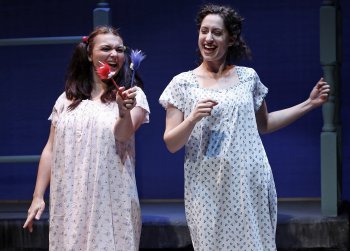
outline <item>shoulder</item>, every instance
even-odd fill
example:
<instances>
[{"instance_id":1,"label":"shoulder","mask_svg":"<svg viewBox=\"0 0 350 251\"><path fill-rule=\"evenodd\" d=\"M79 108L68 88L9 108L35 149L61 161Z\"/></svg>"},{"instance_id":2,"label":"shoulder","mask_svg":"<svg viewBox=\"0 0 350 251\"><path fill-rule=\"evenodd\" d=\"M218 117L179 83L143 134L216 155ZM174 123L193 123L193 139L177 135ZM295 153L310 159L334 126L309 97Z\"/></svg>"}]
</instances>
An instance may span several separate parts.
<instances>
[{"instance_id":1,"label":"shoulder","mask_svg":"<svg viewBox=\"0 0 350 251\"><path fill-rule=\"evenodd\" d=\"M64 92L60 94L56 100L56 104L64 103L68 100L65 92Z\"/></svg>"},{"instance_id":2,"label":"shoulder","mask_svg":"<svg viewBox=\"0 0 350 251\"><path fill-rule=\"evenodd\" d=\"M136 93L142 95L146 96L145 95L145 93L143 89L137 86L135 86L136 90Z\"/></svg>"},{"instance_id":3,"label":"shoulder","mask_svg":"<svg viewBox=\"0 0 350 251\"><path fill-rule=\"evenodd\" d=\"M192 82L191 80L193 79L193 72L191 71L185 71L187 72L183 72L178 74L173 77L171 82L174 82L180 84Z\"/></svg>"},{"instance_id":4,"label":"shoulder","mask_svg":"<svg viewBox=\"0 0 350 251\"><path fill-rule=\"evenodd\" d=\"M147 97L144 91L144 90L139 87L136 87L136 94L137 92L136 99L139 100L145 100L147 103Z\"/></svg>"},{"instance_id":5,"label":"shoulder","mask_svg":"<svg viewBox=\"0 0 350 251\"><path fill-rule=\"evenodd\" d=\"M57 99L55 103L55 107L63 109L64 107L68 107L71 103L70 99L69 101L68 99L65 92L63 92Z\"/></svg>"},{"instance_id":6,"label":"shoulder","mask_svg":"<svg viewBox=\"0 0 350 251\"><path fill-rule=\"evenodd\" d=\"M64 112L69 105L69 102L71 102L67 99L66 94L64 91L56 100L56 101L53 107L52 112L49 118L52 122L52 123L55 127L59 116Z\"/></svg>"},{"instance_id":7,"label":"shoulder","mask_svg":"<svg viewBox=\"0 0 350 251\"><path fill-rule=\"evenodd\" d=\"M61 93L59 97L58 96L57 100L68 100L65 92L64 92L62 93Z\"/></svg>"},{"instance_id":8,"label":"shoulder","mask_svg":"<svg viewBox=\"0 0 350 251\"><path fill-rule=\"evenodd\" d=\"M136 87L137 92L136 99L136 106L137 106L141 108L147 112L147 114L151 112L150 111L150 110L146 95L144 91L139 87ZM148 115L147 116L147 121L149 120Z\"/></svg>"},{"instance_id":9,"label":"shoulder","mask_svg":"<svg viewBox=\"0 0 350 251\"><path fill-rule=\"evenodd\" d=\"M250 67L240 66L236 66L235 69L236 67L236 71L244 75L250 76L255 75L257 74L255 70L254 69Z\"/></svg>"},{"instance_id":10,"label":"shoulder","mask_svg":"<svg viewBox=\"0 0 350 251\"><path fill-rule=\"evenodd\" d=\"M240 66L236 66L236 71L238 75L239 76L241 81L246 82L250 82L255 83L253 82L258 82L260 81L259 77L257 73L254 68Z\"/></svg>"}]
</instances>

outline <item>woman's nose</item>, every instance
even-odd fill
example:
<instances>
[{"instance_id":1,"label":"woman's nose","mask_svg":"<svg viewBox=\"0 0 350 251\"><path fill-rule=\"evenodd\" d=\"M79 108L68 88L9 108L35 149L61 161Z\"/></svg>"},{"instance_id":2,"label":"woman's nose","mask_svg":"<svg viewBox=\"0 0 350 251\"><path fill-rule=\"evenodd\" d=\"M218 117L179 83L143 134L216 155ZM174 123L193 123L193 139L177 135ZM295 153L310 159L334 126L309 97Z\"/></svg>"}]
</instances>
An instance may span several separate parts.
<instances>
[{"instance_id":1,"label":"woman's nose","mask_svg":"<svg viewBox=\"0 0 350 251\"><path fill-rule=\"evenodd\" d=\"M208 41L212 41L213 40L213 36L211 32L208 32L206 36L206 40Z\"/></svg>"},{"instance_id":2,"label":"woman's nose","mask_svg":"<svg viewBox=\"0 0 350 251\"><path fill-rule=\"evenodd\" d=\"M117 56L118 54L117 50L116 49L112 49L111 52L111 54L109 55L113 56Z\"/></svg>"}]
</instances>

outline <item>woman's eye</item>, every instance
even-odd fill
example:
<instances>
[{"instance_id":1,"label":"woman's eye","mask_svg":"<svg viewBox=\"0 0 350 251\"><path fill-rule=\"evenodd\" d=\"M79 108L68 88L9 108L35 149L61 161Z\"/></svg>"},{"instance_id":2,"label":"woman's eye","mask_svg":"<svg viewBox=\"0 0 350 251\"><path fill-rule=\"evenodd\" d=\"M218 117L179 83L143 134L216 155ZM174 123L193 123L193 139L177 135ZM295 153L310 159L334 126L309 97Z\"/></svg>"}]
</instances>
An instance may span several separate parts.
<instances>
[{"instance_id":1,"label":"woman's eye","mask_svg":"<svg viewBox=\"0 0 350 251\"><path fill-rule=\"evenodd\" d=\"M216 36L220 36L224 33L220 30L213 30L212 33Z\"/></svg>"},{"instance_id":2,"label":"woman's eye","mask_svg":"<svg viewBox=\"0 0 350 251\"><path fill-rule=\"evenodd\" d=\"M124 53L125 50L124 47L119 47L115 49L117 50L116 51L119 53Z\"/></svg>"}]
</instances>

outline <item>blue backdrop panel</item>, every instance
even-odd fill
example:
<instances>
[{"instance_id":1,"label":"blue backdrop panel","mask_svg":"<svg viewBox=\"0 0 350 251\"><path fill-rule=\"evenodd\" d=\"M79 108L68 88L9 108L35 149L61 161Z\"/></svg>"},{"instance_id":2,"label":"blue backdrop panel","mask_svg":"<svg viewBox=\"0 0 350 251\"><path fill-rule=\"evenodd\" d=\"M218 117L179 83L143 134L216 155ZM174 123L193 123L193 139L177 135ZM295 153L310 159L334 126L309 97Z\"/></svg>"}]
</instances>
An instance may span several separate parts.
<instances>
[{"instance_id":1,"label":"blue backdrop panel","mask_svg":"<svg viewBox=\"0 0 350 251\"><path fill-rule=\"evenodd\" d=\"M158 98L165 87L176 74L196 67L197 57L197 32L194 20L197 9L205 1L190 1L184 0L164 1L156 0L144 1L132 0L124 1L111 1L112 17L112 24L120 28L120 32L128 46L142 50L148 55L140 69L140 74L145 83L145 91L149 101L151 110L151 123L142 127L137 134L137 179L140 197L148 199L183 198L183 151L173 154L168 152L162 139L165 123L165 111L158 103ZM248 1L214 1L212 2L233 4L245 18L243 33L253 52L253 60L241 63L256 69L262 81L270 89L266 99L270 111L288 107L306 99L311 89L323 73L319 61L319 9L322 1L317 0L305 1L268 1L250 0ZM74 45L46 45L38 46L0 47L0 82L1 86L0 99L1 114L0 133L0 155L15 155L40 154L48 135L50 123L47 119L58 95L63 91L65 71ZM320 135L322 124L322 114L320 109L309 114L294 124L280 131L262 137L274 174L279 197L320 197ZM2 25L0 38L6 38L86 35L92 29L93 21L92 11L97 2L82 0L73 1L63 0L35 1L6 0L0 2L0 21ZM31 199L37 168L35 164L0 164L0 200ZM344 134L343 143L344 198L349 198L350 194L349 118L349 87L346 83L350 73L349 50L345 46L342 70L342 121ZM345 27L349 27L350 5L348 1L341 1ZM349 44L349 31L344 29L344 44Z\"/></svg>"}]
</instances>

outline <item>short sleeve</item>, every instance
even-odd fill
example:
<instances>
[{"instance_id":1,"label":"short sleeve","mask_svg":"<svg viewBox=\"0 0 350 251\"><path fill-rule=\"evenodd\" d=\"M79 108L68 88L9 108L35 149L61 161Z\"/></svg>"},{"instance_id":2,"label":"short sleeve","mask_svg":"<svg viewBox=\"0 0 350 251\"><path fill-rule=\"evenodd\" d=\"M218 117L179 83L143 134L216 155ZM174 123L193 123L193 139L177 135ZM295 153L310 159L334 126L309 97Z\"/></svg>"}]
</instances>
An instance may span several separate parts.
<instances>
[{"instance_id":1,"label":"short sleeve","mask_svg":"<svg viewBox=\"0 0 350 251\"><path fill-rule=\"evenodd\" d=\"M52 110L52 112L48 119L49 120L51 120L53 126L56 127L57 122L60 115L64 110L67 104L67 100L66 95L65 93L62 93L56 101L54 106Z\"/></svg>"},{"instance_id":2,"label":"short sleeve","mask_svg":"<svg viewBox=\"0 0 350 251\"><path fill-rule=\"evenodd\" d=\"M149 118L150 110L148 102L145 94L141 88L137 87L136 104L136 106L142 108L146 113L145 120L141 123L149 123Z\"/></svg>"},{"instance_id":3,"label":"short sleeve","mask_svg":"<svg viewBox=\"0 0 350 251\"><path fill-rule=\"evenodd\" d=\"M185 102L184 91L183 87L181 83L181 78L180 78L176 76L171 81L165 89L161 95L159 99L159 103L166 109L171 105L175 106L178 109L183 112L185 112Z\"/></svg>"},{"instance_id":4,"label":"short sleeve","mask_svg":"<svg viewBox=\"0 0 350 251\"><path fill-rule=\"evenodd\" d=\"M254 109L255 111L259 110L260 107L268 92L268 88L261 82L259 77L257 73L254 70L253 79L254 82L253 87L253 93L254 105Z\"/></svg>"}]
</instances>

